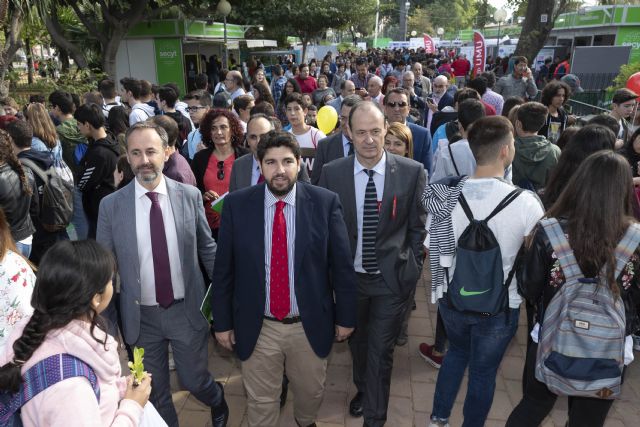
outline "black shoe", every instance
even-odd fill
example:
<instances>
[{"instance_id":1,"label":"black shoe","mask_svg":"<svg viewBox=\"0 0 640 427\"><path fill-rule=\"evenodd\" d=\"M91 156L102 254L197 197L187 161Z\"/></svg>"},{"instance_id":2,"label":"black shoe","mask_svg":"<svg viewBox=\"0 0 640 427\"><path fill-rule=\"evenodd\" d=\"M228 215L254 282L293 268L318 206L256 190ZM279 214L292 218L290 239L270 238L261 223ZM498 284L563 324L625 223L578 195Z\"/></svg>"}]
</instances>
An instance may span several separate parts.
<instances>
[{"instance_id":1,"label":"black shoe","mask_svg":"<svg viewBox=\"0 0 640 427\"><path fill-rule=\"evenodd\" d=\"M349 413L354 417L361 417L363 414L363 392L357 392L353 399L351 401L349 407Z\"/></svg>"},{"instance_id":2,"label":"black shoe","mask_svg":"<svg viewBox=\"0 0 640 427\"><path fill-rule=\"evenodd\" d=\"M219 382L215 382L220 388L222 394L222 398L220 403L216 406L211 409L212 427L226 427L229 417L229 409L226 401L224 397L224 388Z\"/></svg>"},{"instance_id":3,"label":"black shoe","mask_svg":"<svg viewBox=\"0 0 640 427\"><path fill-rule=\"evenodd\" d=\"M288 390L288 381L283 381L282 386L282 388L280 398L280 408L283 408L285 405L287 400Z\"/></svg>"},{"instance_id":4,"label":"black shoe","mask_svg":"<svg viewBox=\"0 0 640 427\"><path fill-rule=\"evenodd\" d=\"M302 426L296 419L295 421L298 427L317 427L316 423L315 422L311 424L310 424L307 426Z\"/></svg>"}]
</instances>

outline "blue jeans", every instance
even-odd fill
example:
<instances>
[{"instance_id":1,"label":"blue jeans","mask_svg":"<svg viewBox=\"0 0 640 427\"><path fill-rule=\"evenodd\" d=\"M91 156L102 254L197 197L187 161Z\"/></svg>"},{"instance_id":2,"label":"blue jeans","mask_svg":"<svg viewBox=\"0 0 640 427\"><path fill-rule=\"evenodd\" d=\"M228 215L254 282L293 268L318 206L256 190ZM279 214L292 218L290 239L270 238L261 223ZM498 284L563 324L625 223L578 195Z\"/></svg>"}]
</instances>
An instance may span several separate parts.
<instances>
[{"instance_id":1,"label":"blue jeans","mask_svg":"<svg viewBox=\"0 0 640 427\"><path fill-rule=\"evenodd\" d=\"M29 258L31 251L32 245L28 245L20 242L15 242L16 247L21 254L26 258Z\"/></svg>"},{"instance_id":2,"label":"blue jeans","mask_svg":"<svg viewBox=\"0 0 640 427\"><path fill-rule=\"evenodd\" d=\"M73 215L71 221L75 231L75 235L70 236L72 240L83 240L87 239L89 231L89 225L88 220L84 211L82 199L82 192L75 187L73 194Z\"/></svg>"},{"instance_id":3,"label":"blue jeans","mask_svg":"<svg viewBox=\"0 0 640 427\"><path fill-rule=\"evenodd\" d=\"M519 309L513 309L495 316L489 317L462 313L452 308L446 300L440 299L438 309L444 322L450 345L438 375L431 418L437 421L447 421L449 417L466 368L469 367L468 387L463 410L464 420L463 427L483 427L493 401L496 373L508 345L517 330L519 314Z\"/></svg>"}]
</instances>

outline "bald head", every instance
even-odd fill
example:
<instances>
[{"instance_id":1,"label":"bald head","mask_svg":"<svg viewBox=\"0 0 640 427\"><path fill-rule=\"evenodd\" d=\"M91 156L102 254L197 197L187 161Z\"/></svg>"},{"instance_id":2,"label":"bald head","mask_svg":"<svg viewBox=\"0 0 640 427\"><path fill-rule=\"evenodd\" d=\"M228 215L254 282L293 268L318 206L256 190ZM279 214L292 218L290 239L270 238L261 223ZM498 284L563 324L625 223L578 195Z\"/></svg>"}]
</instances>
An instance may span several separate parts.
<instances>
[{"instance_id":1,"label":"bald head","mask_svg":"<svg viewBox=\"0 0 640 427\"><path fill-rule=\"evenodd\" d=\"M438 96L443 96L446 91L448 87L448 81L446 77L442 75L438 75L433 81L433 92Z\"/></svg>"}]
</instances>

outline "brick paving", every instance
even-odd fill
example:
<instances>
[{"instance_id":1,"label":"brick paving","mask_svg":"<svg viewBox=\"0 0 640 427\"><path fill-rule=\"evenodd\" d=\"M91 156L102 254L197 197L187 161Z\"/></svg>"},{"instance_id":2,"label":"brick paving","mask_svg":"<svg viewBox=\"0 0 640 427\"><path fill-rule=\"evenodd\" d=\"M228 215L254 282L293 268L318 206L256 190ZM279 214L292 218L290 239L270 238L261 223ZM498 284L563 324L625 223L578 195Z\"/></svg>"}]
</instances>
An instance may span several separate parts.
<instances>
[{"instance_id":1,"label":"brick paving","mask_svg":"<svg viewBox=\"0 0 640 427\"><path fill-rule=\"evenodd\" d=\"M424 284L429 282L426 272L419 284L416 294L417 309L412 313L409 325L409 344L395 349L387 427L426 427L432 403L438 371L423 361L418 354L418 344L425 341L433 344L436 317L435 306L427 302L427 295ZM317 427L362 427L362 418L352 418L348 412L348 403L356 391L351 379L351 361L348 345L343 343L335 345L329 358L325 396L318 417ZM521 381L526 341L524 310L522 310L518 332L509 347L498 372L495 397L486 425L490 427L504 426L506 420L513 408L521 398ZM210 339L209 368L225 386L226 399L230 407L230 427L246 426L246 397L243 389L239 362L232 354L218 346ZM640 361L636 360L627 370L621 399L615 402L604 427L638 427L640 420ZM181 391L174 372L172 378L173 397L182 427L207 427L211 425L209 408L204 406L186 391ZM559 398L550 416L543 422L542 427L564 427L566 420L567 400ZM465 376L450 419L451 427L459 427L462 423L462 409L467 383ZM281 412L280 427L295 427L291 389L287 403ZM636 357L640 359L640 352L636 352Z\"/></svg>"}]
</instances>

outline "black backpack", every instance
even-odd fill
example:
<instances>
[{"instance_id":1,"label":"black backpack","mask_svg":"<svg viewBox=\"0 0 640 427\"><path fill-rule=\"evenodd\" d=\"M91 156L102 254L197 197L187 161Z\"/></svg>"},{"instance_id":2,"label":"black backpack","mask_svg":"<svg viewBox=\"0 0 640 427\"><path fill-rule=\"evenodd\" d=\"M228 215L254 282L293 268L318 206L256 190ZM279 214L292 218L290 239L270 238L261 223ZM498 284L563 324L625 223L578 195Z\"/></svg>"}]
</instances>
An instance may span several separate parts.
<instances>
[{"instance_id":1,"label":"black backpack","mask_svg":"<svg viewBox=\"0 0 640 427\"><path fill-rule=\"evenodd\" d=\"M459 198L460 204L470 222L458 240L456 254L456 266L452 281L449 280L448 269L445 270L448 284L448 289L447 293L450 304L458 311L485 315L490 316L498 314L508 309L508 289L515 271L513 267L504 282L503 265L500 247L494 234L488 226L488 221L509 205L522 193L523 189L515 189L507 195L485 219L481 220L474 219L472 212L463 194Z\"/></svg>"},{"instance_id":2,"label":"black backpack","mask_svg":"<svg viewBox=\"0 0 640 427\"><path fill-rule=\"evenodd\" d=\"M65 229L70 223L73 213L73 184L65 180L59 175L54 167L51 167L46 171L42 169L35 163L28 159L19 159L22 164L32 170L35 175L43 182L43 188L42 201L40 205L39 219L42 226L47 232L53 232Z\"/></svg>"}]
</instances>

